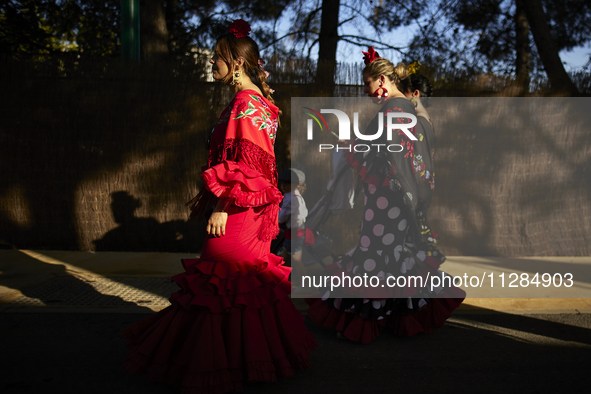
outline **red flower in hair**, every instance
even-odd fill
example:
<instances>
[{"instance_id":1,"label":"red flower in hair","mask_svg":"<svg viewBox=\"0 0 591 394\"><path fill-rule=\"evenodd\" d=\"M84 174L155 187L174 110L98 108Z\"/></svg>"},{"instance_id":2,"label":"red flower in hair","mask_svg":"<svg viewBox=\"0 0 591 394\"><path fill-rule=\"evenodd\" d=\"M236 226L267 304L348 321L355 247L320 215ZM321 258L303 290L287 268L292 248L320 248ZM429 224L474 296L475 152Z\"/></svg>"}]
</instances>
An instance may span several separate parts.
<instances>
[{"instance_id":1,"label":"red flower in hair","mask_svg":"<svg viewBox=\"0 0 591 394\"><path fill-rule=\"evenodd\" d=\"M249 23L242 19L237 19L232 22L228 29L229 33L233 34L236 38L241 38L246 37L248 36L251 29Z\"/></svg>"},{"instance_id":2,"label":"red flower in hair","mask_svg":"<svg viewBox=\"0 0 591 394\"><path fill-rule=\"evenodd\" d=\"M374 50L373 46L371 46L370 48L369 46L368 52L366 52L362 51L362 52L364 55L364 61L365 65L368 65L369 64L380 57L378 53Z\"/></svg>"}]
</instances>

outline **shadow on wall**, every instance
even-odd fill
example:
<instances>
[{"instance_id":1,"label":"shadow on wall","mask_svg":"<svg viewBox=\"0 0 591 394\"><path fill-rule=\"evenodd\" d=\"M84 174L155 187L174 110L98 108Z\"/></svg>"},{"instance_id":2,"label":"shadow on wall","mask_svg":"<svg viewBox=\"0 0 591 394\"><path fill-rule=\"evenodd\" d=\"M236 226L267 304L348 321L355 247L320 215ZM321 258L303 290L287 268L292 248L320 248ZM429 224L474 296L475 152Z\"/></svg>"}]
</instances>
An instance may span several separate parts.
<instances>
[{"instance_id":1,"label":"shadow on wall","mask_svg":"<svg viewBox=\"0 0 591 394\"><path fill-rule=\"evenodd\" d=\"M199 193L200 167L207 162L207 142L211 128L233 94L223 86L192 80L166 65L125 70L117 66L81 60L76 69L52 74L22 63L0 62L4 95L0 97L3 114L0 118L0 243L3 247L68 250L149 250L191 252L199 251L205 232L203 223L187 222L189 212L184 203ZM537 101L535 111L511 105L502 113L476 98L440 102L433 98L431 112L439 144L435 153L436 188L429 216L433 229L440 234L442 252L451 255L588 255L590 251L591 206L589 200L591 158L589 98L560 102L555 98L520 99ZM291 167L290 158L291 97L314 97L314 84L274 85L278 106L284 111L275 151L279 170ZM301 167L312 180L327 184L330 162L316 174L309 165ZM336 87L335 95L359 95L358 87ZM323 191L308 190L306 204L311 208ZM319 159L303 156L305 164ZM472 113L473 121L462 115Z\"/></svg>"},{"instance_id":2,"label":"shadow on wall","mask_svg":"<svg viewBox=\"0 0 591 394\"><path fill-rule=\"evenodd\" d=\"M591 100L586 98L432 98L430 110L438 140L435 156L436 187L429 215L433 229L441 235L440 247L449 255L553 256L584 256L589 254L591 240L588 229L591 224L590 180L591 158L591 114L588 110Z\"/></svg>"},{"instance_id":3,"label":"shadow on wall","mask_svg":"<svg viewBox=\"0 0 591 394\"><path fill-rule=\"evenodd\" d=\"M133 250L147 244L150 250L173 251L180 243L165 246L162 239L172 239L169 234L188 233L184 228L189 212L184 203L199 192L200 167L206 162L208 134L224 104L213 99L228 94L217 92L218 86L175 77L173 71L164 66L158 69L123 70L114 66L112 71L102 71L104 64L94 65L81 62L78 73L66 76L42 75L25 64L0 63L6 95L1 97L4 115L0 120L0 170L3 174L0 190L0 243L7 247L35 249L93 250L93 241L106 239L96 245L102 249ZM124 198L112 196L113 192L123 190L143 202L131 216L115 224L111 215L112 209L131 211L132 205L125 205ZM145 235L154 227L153 223L158 223L153 240L132 242L133 231ZM193 245L182 244L187 252L199 251L199 225L192 223L186 227L194 227L197 239ZM120 229L115 233L124 238L116 243L109 233L115 227ZM129 223L130 218L150 217L140 224L135 220ZM132 233L126 231L135 223Z\"/></svg>"},{"instance_id":4,"label":"shadow on wall","mask_svg":"<svg viewBox=\"0 0 591 394\"><path fill-rule=\"evenodd\" d=\"M200 248L198 227L195 221L177 220L161 223L151 217L136 217L136 210L142 206L141 201L125 191L111 193L111 208L113 217L117 227L109 231L101 238L93 241L95 251L117 251L121 250L132 251L168 251L173 252L195 250Z\"/></svg>"},{"instance_id":5,"label":"shadow on wall","mask_svg":"<svg viewBox=\"0 0 591 394\"><path fill-rule=\"evenodd\" d=\"M511 256L585 256L590 253L591 237L588 230L591 226L590 176L591 162L591 113L587 110L591 105L590 98L496 98L432 98L429 111L438 138L434 154L435 172L435 188L428 216L432 229L440 235L438 246L445 255ZM305 118L293 131L302 137L292 144L293 159L307 174L306 204L311 207L326 191L325 185L331 175L331 150L319 151L318 144L335 144L334 138L327 133L319 133L313 140L315 147L309 148L307 139ZM359 198L355 212L329 220L325 229L332 234L341 254L350 250L359 239ZM308 100L308 106L316 108L339 108L338 100L333 99L333 103ZM336 129L336 117L327 118L329 131ZM374 105L372 116L380 109Z\"/></svg>"}]
</instances>

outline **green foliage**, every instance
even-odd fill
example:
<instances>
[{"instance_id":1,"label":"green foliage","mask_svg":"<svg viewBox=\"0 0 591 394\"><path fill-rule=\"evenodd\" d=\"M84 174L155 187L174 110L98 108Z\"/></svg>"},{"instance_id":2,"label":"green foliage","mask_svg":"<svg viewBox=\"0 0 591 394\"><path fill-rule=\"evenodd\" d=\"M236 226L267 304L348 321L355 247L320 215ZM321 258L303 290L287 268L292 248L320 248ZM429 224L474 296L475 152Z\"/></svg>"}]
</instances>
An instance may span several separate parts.
<instances>
[{"instance_id":1,"label":"green foliage","mask_svg":"<svg viewBox=\"0 0 591 394\"><path fill-rule=\"evenodd\" d=\"M18 56L23 54L46 55L53 51L51 30L49 25L47 19L43 17L43 11L47 8L45 4L38 4L42 2L27 0L18 2L11 1L0 6L0 54Z\"/></svg>"},{"instance_id":2,"label":"green foliage","mask_svg":"<svg viewBox=\"0 0 591 394\"><path fill-rule=\"evenodd\" d=\"M3 55L16 58L29 57L34 57L40 60L46 60L50 56L69 54L95 56L117 56L119 52L119 0L110 0L98 2L89 0L68 1L52 0L22 0L9 2L0 8L0 50Z\"/></svg>"},{"instance_id":3,"label":"green foliage","mask_svg":"<svg viewBox=\"0 0 591 394\"><path fill-rule=\"evenodd\" d=\"M396 50L408 61L420 59L423 64L435 65L439 74L461 74L467 78L474 78L483 73L509 75L514 72L516 59L514 17L516 0L382 0L378 1L340 0L339 40L361 47L372 45L378 50ZM259 44L271 75L271 83L306 83L312 80L316 72L313 51L318 49L322 0L295 1L291 0L166 0L158 3L164 12L168 44L167 54L158 60L173 63L174 74L200 75L203 80L208 54L218 36L225 33L232 19L243 18L253 23L251 35ZM110 57L115 59L120 57L120 0L9 0L0 4L0 56L16 59L33 59L40 65L70 72L74 67L66 66L85 58ZM543 0L552 33L560 49L570 49L588 42L591 38L591 3L578 0ZM400 26L418 26L417 33L408 47L396 48L380 36ZM544 74L534 44L530 41L532 81L536 83ZM284 36L279 36L278 21L289 19L290 29ZM576 78L577 85L585 86L584 72ZM344 79L348 85L354 79L349 75Z\"/></svg>"},{"instance_id":4,"label":"green foliage","mask_svg":"<svg viewBox=\"0 0 591 394\"><path fill-rule=\"evenodd\" d=\"M515 23L514 19L516 10L515 0L440 0L440 8L445 17L434 24L434 28L427 30L428 34L421 32L415 37L415 44L410 57L424 59L433 64L440 64L450 69L461 68L472 74L486 72L509 74L515 72L516 44ZM555 40L559 50L568 50L591 41L591 3L578 0L542 0L552 35ZM543 73L543 67L530 34L531 67L534 77Z\"/></svg>"}]
</instances>

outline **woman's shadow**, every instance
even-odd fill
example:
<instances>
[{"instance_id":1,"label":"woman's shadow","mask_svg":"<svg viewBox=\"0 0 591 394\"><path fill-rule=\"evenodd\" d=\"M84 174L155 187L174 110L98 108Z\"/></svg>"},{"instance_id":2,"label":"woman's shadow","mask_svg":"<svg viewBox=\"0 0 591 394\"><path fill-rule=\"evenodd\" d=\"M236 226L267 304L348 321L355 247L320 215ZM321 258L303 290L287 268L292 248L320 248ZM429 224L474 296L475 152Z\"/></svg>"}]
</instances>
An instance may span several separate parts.
<instances>
[{"instance_id":1,"label":"woman's shadow","mask_svg":"<svg viewBox=\"0 0 591 394\"><path fill-rule=\"evenodd\" d=\"M119 191L111 194L111 207L113 218L119 226L107 232L101 239L93 241L96 251L124 251L145 252L149 251L170 252L192 252L198 250L201 243L199 239L200 234L195 225L184 220L176 220L160 223L153 217L137 217L134 212L143 205L140 200L126 191Z\"/></svg>"},{"instance_id":2,"label":"woman's shadow","mask_svg":"<svg viewBox=\"0 0 591 394\"><path fill-rule=\"evenodd\" d=\"M141 207L141 201L125 191L111 193L111 208L114 220L119 226L107 232L102 238L93 242L97 251L115 251L119 250L132 251L143 251L150 250L154 244L156 231L159 224L156 219L149 217L140 218L135 216L135 212L137 208Z\"/></svg>"}]
</instances>

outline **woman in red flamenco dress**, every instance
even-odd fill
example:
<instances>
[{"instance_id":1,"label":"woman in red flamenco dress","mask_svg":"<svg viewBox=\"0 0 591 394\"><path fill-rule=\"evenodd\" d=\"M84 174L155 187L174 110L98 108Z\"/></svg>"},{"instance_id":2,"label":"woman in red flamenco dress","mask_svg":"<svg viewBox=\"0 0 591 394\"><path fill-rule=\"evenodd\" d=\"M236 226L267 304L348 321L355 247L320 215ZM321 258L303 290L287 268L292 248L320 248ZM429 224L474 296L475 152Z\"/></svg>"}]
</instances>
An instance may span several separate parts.
<instances>
[{"instance_id":1,"label":"woman in red flamenco dress","mask_svg":"<svg viewBox=\"0 0 591 394\"><path fill-rule=\"evenodd\" d=\"M336 329L338 337L367 344L374 340L385 326L396 335L411 336L421 332L427 333L444 324L465 297L464 291L452 285L429 286L429 278L436 276L444 283L450 283L451 277L438 269L446 259L429 240L429 232L424 231L420 202L423 194L417 183L420 141L414 141L400 130L386 141L385 133L374 142L399 145L405 149L394 152L386 149L362 150L347 153L347 161L357 172L365 193L364 208L358 245L338 262L326 269L333 275L353 278L376 277L382 285L329 289L322 289L323 299L308 299L308 316L317 324ZM426 115L417 111L403 93L409 91L411 81L405 64L394 65L386 59L380 58L372 48L366 53L364 75L365 91L382 108L369 124L366 134L374 134L380 123L388 123L379 114L395 114L397 123L409 123L408 113L418 118ZM407 127L415 137L419 134L416 127ZM384 285L391 278L396 279L396 286Z\"/></svg>"},{"instance_id":2,"label":"woman in red flamenco dress","mask_svg":"<svg viewBox=\"0 0 591 394\"><path fill-rule=\"evenodd\" d=\"M304 325L304 319L288 298L291 288L289 280L290 269L283 266L283 260L270 253L270 242L278 232L278 212L282 194L277 188L276 163L273 149L280 111L273 103L256 43L248 36L250 28L246 22L239 20L230 25L229 33L219 37L212 60L213 78L233 86L236 95L223 112L210 137L208 162L201 173L206 185L190 203L193 216L203 216L215 206L207 224L207 235L200 259L183 259L185 272L172 278L181 288L170 297L171 306L127 329L123 334L131 351L123 368L136 374L146 373L149 380L167 382L180 387L183 393L219 393L242 390L243 382L272 382L309 366L308 356L317 343Z\"/></svg>"}]
</instances>

